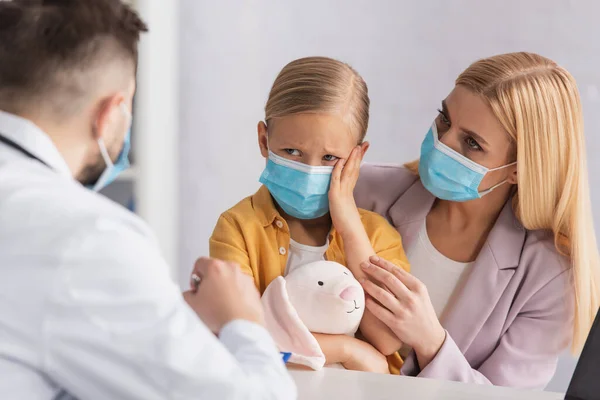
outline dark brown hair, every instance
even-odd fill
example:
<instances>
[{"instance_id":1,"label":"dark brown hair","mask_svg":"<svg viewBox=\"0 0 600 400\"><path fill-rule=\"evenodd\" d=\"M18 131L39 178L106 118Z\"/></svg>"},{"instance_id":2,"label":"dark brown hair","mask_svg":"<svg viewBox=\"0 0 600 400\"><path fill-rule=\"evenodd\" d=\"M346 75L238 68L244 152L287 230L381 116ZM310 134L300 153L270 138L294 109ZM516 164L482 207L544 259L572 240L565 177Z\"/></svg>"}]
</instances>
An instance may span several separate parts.
<instances>
[{"instance_id":1,"label":"dark brown hair","mask_svg":"<svg viewBox=\"0 0 600 400\"><path fill-rule=\"evenodd\" d=\"M88 93L95 82L90 74L115 60L121 60L131 63L133 74L137 65L138 43L141 32L147 31L146 25L130 7L119 0L14 0L0 2L0 108L12 112L23 106L31 106L31 102L36 102L40 106L50 103L57 108L75 103Z\"/></svg>"}]
</instances>

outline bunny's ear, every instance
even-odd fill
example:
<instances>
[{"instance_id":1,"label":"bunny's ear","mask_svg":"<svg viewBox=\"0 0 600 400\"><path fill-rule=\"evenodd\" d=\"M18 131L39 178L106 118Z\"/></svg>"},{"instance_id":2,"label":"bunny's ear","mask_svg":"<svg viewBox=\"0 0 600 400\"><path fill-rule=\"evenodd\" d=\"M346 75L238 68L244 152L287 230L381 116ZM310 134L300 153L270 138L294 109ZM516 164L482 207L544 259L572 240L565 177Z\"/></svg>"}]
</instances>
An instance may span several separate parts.
<instances>
[{"instance_id":1,"label":"bunny's ear","mask_svg":"<svg viewBox=\"0 0 600 400\"><path fill-rule=\"evenodd\" d=\"M304 365L316 370L321 369L325 363L325 357L317 341L301 320L289 299L286 288L286 283L284 278L280 276L271 282L265 291L262 297L262 302L265 312L265 320L267 329L274 339L281 352L290 352L291 356L288 362Z\"/></svg>"}]
</instances>

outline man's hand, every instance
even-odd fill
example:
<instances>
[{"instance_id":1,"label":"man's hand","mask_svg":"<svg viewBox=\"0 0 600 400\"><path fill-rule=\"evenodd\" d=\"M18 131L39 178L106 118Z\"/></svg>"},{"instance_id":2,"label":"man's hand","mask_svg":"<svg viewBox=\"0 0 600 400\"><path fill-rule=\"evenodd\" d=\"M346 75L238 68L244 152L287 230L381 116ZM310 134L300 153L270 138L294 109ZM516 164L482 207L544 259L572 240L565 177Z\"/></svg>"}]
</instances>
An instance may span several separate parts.
<instances>
[{"instance_id":1,"label":"man's hand","mask_svg":"<svg viewBox=\"0 0 600 400\"><path fill-rule=\"evenodd\" d=\"M259 294L251 277L242 272L237 264L208 258L201 258L196 261L193 272L201 280L197 284L197 280L191 279L191 290L184 293L184 298L189 305L198 315L203 322L217 335L225 325L234 320L240 319L263 324L264 316Z\"/></svg>"}]
</instances>

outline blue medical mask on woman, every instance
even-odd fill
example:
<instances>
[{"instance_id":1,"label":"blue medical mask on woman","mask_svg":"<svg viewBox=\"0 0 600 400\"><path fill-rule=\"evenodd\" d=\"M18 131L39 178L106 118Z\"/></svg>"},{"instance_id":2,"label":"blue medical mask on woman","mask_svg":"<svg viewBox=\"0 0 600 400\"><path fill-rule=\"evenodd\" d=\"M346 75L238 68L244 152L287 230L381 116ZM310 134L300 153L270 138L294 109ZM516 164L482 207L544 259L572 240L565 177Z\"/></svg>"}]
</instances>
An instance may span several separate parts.
<instances>
[{"instance_id":1,"label":"blue medical mask on woman","mask_svg":"<svg viewBox=\"0 0 600 400\"><path fill-rule=\"evenodd\" d=\"M263 184L267 187L272 196L285 213L295 218L307 220L321 217L329 212L329 202L328 195L333 167L329 166L312 166L284 158L269 151L267 164L259 180Z\"/></svg>"},{"instance_id":2,"label":"blue medical mask on woman","mask_svg":"<svg viewBox=\"0 0 600 400\"><path fill-rule=\"evenodd\" d=\"M486 190L480 192L478 188L485 175L489 172L499 170L517 164L514 162L497 168L489 169L469 159L442 143L439 138L435 121L427 134L422 144L419 165L419 173L421 181L427 190L439 199L458 202L462 202L480 198L507 182L507 179Z\"/></svg>"},{"instance_id":3,"label":"blue medical mask on woman","mask_svg":"<svg viewBox=\"0 0 600 400\"><path fill-rule=\"evenodd\" d=\"M103 139L99 137L98 143L102 157L106 165L106 167L101 175L94 185L90 188L95 191L99 191L110 184L117 178L119 174L126 170L130 167L130 163L128 157L130 151L131 145L130 141L131 137L131 131L132 115L127 109L127 108L123 102L120 107L125 116L129 118L129 126L125 135L123 147L116 161L113 163Z\"/></svg>"}]
</instances>

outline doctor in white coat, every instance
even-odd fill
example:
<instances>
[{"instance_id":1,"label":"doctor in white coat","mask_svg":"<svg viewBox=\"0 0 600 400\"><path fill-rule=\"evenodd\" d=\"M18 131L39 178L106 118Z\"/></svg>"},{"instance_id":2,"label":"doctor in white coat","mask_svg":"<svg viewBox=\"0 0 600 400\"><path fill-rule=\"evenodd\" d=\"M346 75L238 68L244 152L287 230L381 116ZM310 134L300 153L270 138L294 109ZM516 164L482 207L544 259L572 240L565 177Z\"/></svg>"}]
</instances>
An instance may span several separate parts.
<instances>
[{"instance_id":1,"label":"doctor in white coat","mask_svg":"<svg viewBox=\"0 0 600 400\"><path fill-rule=\"evenodd\" d=\"M94 192L110 182L126 166L139 34L147 28L134 12L118 0L14 0L0 2L0 398L13 399L280 399L295 399L296 389L271 338L261 325L262 315L258 294L251 280L241 274L236 266L212 260L199 260L195 268L201 279L198 289L183 295L172 281L150 230L138 217Z\"/></svg>"}]
</instances>

